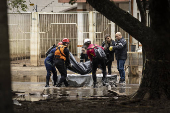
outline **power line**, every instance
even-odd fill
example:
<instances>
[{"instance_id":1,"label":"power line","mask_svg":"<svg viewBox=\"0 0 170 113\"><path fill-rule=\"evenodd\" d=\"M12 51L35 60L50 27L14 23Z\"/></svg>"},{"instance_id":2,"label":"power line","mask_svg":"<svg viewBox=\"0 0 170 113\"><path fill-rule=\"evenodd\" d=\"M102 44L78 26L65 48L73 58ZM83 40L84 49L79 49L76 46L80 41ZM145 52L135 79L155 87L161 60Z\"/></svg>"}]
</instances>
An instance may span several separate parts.
<instances>
[{"instance_id":1,"label":"power line","mask_svg":"<svg viewBox=\"0 0 170 113\"><path fill-rule=\"evenodd\" d=\"M52 4L54 1L51 2L42 8L41 11Z\"/></svg>"}]
</instances>

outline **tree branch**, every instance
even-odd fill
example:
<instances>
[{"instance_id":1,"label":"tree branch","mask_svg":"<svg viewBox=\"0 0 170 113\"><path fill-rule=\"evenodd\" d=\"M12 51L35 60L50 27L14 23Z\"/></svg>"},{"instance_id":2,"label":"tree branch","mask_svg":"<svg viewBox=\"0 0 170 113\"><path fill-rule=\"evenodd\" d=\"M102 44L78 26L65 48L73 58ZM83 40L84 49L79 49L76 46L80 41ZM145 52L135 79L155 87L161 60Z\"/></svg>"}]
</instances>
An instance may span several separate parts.
<instances>
[{"instance_id":1,"label":"tree branch","mask_svg":"<svg viewBox=\"0 0 170 113\"><path fill-rule=\"evenodd\" d=\"M146 14L146 3L147 5L146 1L147 0L143 0L143 8Z\"/></svg>"},{"instance_id":2,"label":"tree branch","mask_svg":"<svg viewBox=\"0 0 170 113\"><path fill-rule=\"evenodd\" d=\"M140 12L141 17L141 21L145 26L146 24L146 0L143 0L143 6L142 8L141 0L136 0L138 8ZM146 56L145 52L145 48L143 47L142 49L143 61L142 76L144 73L143 74L145 66L146 57L144 56Z\"/></svg>"},{"instance_id":3,"label":"tree branch","mask_svg":"<svg viewBox=\"0 0 170 113\"><path fill-rule=\"evenodd\" d=\"M118 25L132 36L140 42L141 42L143 46L147 46L152 43L148 43L154 41L152 39L156 37L155 33L151 28L147 27L138 20L131 15L127 12L121 9L114 4L114 2L112 2L109 0L87 0L88 3L99 12L105 16L107 18ZM152 34L152 36L150 35L148 35L147 36L148 32Z\"/></svg>"},{"instance_id":4,"label":"tree branch","mask_svg":"<svg viewBox=\"0 0 170 113\"><path fill-rule=\"evenodd\" d=\"M154 1L156 0L150 0L149 8L150 12L151 24L151 28L155 30L154 31L158 34L159 33L162 33L158 35L162 36L160 35L164 36L166 32L167 33L169 34L170 28L170 9L169 0L160 0Z\"/></svg>"},{"instance_id":5,"label":"tree branch","mask_svg":"<svg viewBox=\"0 0 170 113\"><path fill-rule=\"evenodd\" d=\"M141 21L143 24L146 25L146 4L145 4L146 3L146 0L143 0L143 6L142 7L141 0L136 0L137 3L137 5L140 12L140 15L141 15ZM145 3L144 2L145 1ZM145 4L145 5L144 4Z\"/></svg>"}]
</instances>

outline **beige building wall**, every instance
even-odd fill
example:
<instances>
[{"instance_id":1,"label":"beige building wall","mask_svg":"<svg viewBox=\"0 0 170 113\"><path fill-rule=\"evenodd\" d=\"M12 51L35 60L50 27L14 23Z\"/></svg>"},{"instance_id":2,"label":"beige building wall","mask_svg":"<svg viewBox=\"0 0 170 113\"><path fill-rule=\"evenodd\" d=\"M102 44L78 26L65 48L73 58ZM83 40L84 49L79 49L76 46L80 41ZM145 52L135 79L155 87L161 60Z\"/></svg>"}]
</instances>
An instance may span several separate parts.
<instances>
[{"instance_id":1,"label":"beige building wall","mask_svg":"<svg viewBox=\"0 0 170 113\"><path fill-rule=\"evenodd\" d=\"M36 12L36 4L37 6L37 12L54 12L56 13L67 9L72 7L77 6L77 4L71 5L68 3L59 3L58 0L25 0L28 7L27 12ZM16 12L16 9L12 10L7 11L10 13L15 12ZM34 5L35 6L30 6L30 3L33 3Z\"/></svg>"},{"instance_id":2,"label":"beige building wall","mask_svg":"<svg viewBox=\"0 0 170 113\"><path fill-rule=\"evenodd\" d=\"M129 11L129 3L119 3L119 7L124 10L127 11Z\"/></svg>"}]
</instances>

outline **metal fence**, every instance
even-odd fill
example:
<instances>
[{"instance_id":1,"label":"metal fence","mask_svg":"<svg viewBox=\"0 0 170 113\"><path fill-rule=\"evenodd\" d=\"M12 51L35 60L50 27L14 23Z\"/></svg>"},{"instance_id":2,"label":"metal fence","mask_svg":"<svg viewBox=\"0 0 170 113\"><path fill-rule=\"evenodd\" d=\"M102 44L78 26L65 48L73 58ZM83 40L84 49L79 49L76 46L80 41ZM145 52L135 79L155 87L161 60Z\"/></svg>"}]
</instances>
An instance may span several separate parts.
<instances>
[{"instance_id":1,"label":"metal fence","mask_svg":"<svg viewBox=\"0 0 170 113\"><path fill-rule=\"evenodd\" d=\"M130 66L143 66L143 63L142 52L128 52L127 57L127 59L125 65Z\"/></svg>"},{"instance_id":2,"label":"metal fence","mask_svg":"<svg viewBox=\"0 0 170 113\"><path fill-rule=\"evenodd\" d=\"M44 61L46 51L54 44L56 44L64 38L69 38L71 41L69 48L69 50L74 54L72 55L77 55L77 52L78 38L82 38L82 37L78 37L78 32L82 32L83 33L83 39L88 38L89 38L89 12L80 13L83 15L83 30L79 28L78 23L78 13L38 13L39 15L39 25L38 25L40 41L40 60L39 65L43 64L43 59ZM30 42L31 28L33 19L31 13L23 13L16 14L18 13L11 13L13 14L8 14L9 22L8 20L9 26L9 33L10 39L9 37L10 47L10 56L14 63L18 63L20 62L27 63L31 61L29 61L30 55ZM97 12L95 14L94 27L95 25L95 36L94 34L95 43L101 45L104 40L105 33L106 34L111 34L111 21L106 18L101 14ZM129 34L119 27L119 26L115 25L115 32L120 31L124 37L127 41L129 44Z\"/></svg>"},{"instance_id":3,"label":"metal fence","mask_svg":"<svg viewBox=\"0 0 170 113\"><path fill-rule=\"evenodd\" d=\"M54 44L56 44L61 41L62 41L63 38L69 38L71 42L70 47L71 52L74 54L76 54L76 49L72 49L76 47L77 43L77 29L76 25L77 21L77 14L66 14L62 13L64 14L39 14L40 34L40 39L41 45L40 43L41 49L41 55L45 55L45 54L49 47L50 47Z\"/></svg>"},{"instance_id":4,"label":"metal fence","mask_svg":"<svg viewBox=\"0 0 170 113\"><path fill-rule=\"evenodd\" d=\"M10 39L9 37L10 51L10 56L12 61L15 61L15 63L20 62L18 61L26 62L26 58L29 58L30 56L30 34L31 18L31 13L19 14L11 13L13 14L8 14L8 21L9 31L9 35Z\"/></svg>"},{"instance_id":5,"label":"metal fence","mask_svg":"<svg viewBox=\"0 0 170 113\"><path fill-rule=\"evenodd\" d=\"M96 15L96 43L100 45L101 45L104 40L105 40L104 37L106 34L111 34L111 21L104 17L102 14L98 13Z\"/></svg>"}]
</instances>

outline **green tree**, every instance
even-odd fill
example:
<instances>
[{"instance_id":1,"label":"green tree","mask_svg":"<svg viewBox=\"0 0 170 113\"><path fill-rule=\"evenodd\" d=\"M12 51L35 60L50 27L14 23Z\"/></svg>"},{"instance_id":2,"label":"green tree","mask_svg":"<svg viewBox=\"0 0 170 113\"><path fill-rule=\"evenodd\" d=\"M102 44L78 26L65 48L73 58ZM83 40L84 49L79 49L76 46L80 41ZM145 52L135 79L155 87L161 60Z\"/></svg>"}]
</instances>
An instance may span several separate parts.
<instances>
[{"instance_id":1,"label":"green tree","mask_svg":"<svg viewBox=\"0 0 170 113\"><path fill-rule=\"evenodd\" d=\"M170 44L170 0L148 0L149 2L149 10L151 23L149 28L146 25L146 0L141 0L136 0L139 9L141 14L141 22L125 11L116 6L114 2L109 0L87 0L88 3L99 12L105 16L107 18L118 25L141 43L144 51L143 50L144 55L143 74L142 81L138 90L134 95L133 98L143 99L144 97L148 97L148 99L160 99L165 98L169 99L170 97L170 63L170 48L169 50ZM69 1L73 3L74 0ZM141 1L144 3L142 5Z\"/></svg>"},{"instance_id":2,"label":"green tree","mask_svg":"<svg viewBox=\"0 0 170 113\"><path fill-rule=\"evenodd\" d=\"M8 31L8 27L7 20L8 22L7 13L7 4L6 0L1 0L0 8L1 6L0 15L0 32L1 30L0 37L0 55L0 73L1 71L0 77L1 75L0 84L0 113L12 113L13 111L12 105L11 88L11 79L10 64L9 47L9 40Z\"/></svg>"},{"instance_id":3,"label":"green tree","mask_svg":"<svg viewBox=\"0 0 170 113\"><path fill-rule=\"evenodd\" d=\"M25 5L26 1L24 0L8 0L8 8L11 10L19 12L22 11L26 11L27 7L28 8L26 4Z\"/></svg>"}]
</instances>

